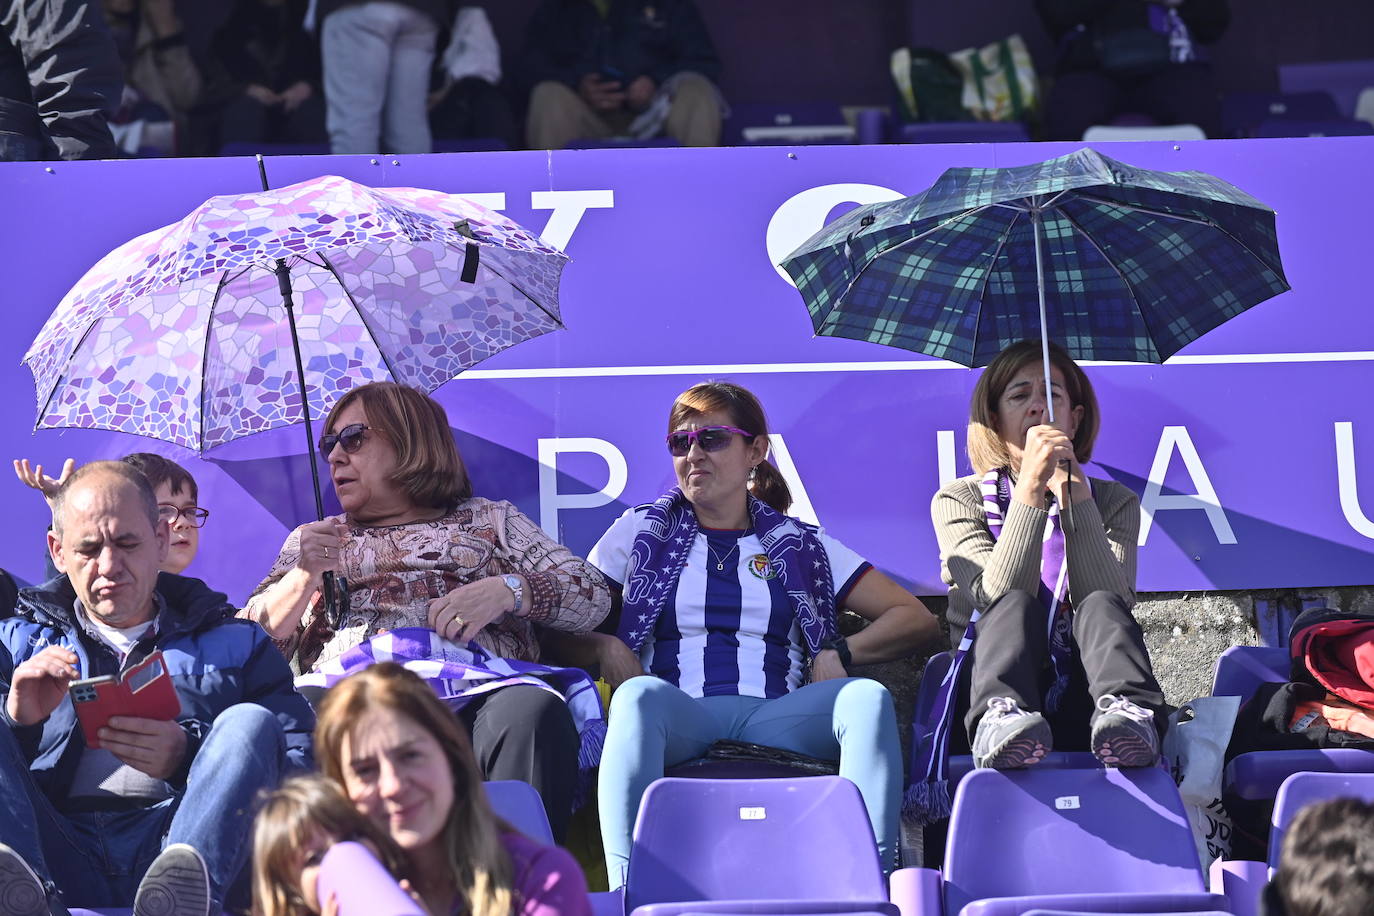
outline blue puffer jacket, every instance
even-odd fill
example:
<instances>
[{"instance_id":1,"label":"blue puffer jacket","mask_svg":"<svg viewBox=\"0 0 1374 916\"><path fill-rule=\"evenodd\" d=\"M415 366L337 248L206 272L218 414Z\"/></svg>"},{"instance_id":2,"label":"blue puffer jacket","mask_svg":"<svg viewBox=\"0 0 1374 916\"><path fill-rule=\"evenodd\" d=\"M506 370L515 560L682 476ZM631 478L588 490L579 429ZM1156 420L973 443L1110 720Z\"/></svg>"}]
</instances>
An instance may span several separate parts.
<instances>
[{"instance_id":1,"label":"blue puffer jacket","mask_svg":"<svg viewBox=\"0 0 1374 916\"><path fill-rule=\"evenodd\" d=\"M289 766L311 767L311 737L316 718L309 704L294 688L292 672L284 658L258 624L233 617L235 611L224 594L212 591L201 580L161 573L156 587L166 606L153 637L141 640L130 653L128 665L136 664L156 649L161 649L183 708L178 721L188 734L188 749L180 769L168 781L177 790L184 788L191 762L217 715L234 704L252 702L272 712L283 726ZM74 613L75 594L67 577L60 576L42 585L22 590L14 617L0 621L0 718L18 739L37 785L60 807L67 795L85 744L70 698L64 700L44 722L19 727L9 716L6 705L14 668L49 645L60 645L76 653L82 678L117 674L121 664L113 651L83 630Z\"/></svg>"}]
</instances>

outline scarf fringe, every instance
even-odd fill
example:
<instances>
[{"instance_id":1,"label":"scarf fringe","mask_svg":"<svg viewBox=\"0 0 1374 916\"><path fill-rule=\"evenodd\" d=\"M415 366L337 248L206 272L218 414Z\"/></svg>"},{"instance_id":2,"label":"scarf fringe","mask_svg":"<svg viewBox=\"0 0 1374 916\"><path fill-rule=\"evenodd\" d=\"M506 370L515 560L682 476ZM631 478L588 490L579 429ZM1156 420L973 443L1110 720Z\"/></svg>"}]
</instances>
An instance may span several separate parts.
<instances>
[{"instance_id":1,"label":"scarf fringe","mask_svg":"<svg viewBox=\"0 0 1374 916\"><path fill-rule=\"evenodd\" d=\"M926 826L949 818L952 811L952 803L949 779L943 779L930 782L919 782L909 785L904 794L901 812L902 821L912 825Z\"/></svg>"}]
</instances>

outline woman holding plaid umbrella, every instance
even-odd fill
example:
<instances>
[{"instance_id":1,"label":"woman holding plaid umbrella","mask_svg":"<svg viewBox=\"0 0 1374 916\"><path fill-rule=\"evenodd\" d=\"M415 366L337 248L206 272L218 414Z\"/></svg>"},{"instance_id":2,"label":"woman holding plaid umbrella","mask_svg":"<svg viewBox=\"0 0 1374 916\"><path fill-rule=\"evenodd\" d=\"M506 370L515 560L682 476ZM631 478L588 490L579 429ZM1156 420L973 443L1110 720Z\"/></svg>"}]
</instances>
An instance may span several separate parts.
<instances>
[{"instance_id":1,"label":"woman holding plaid umbrella","mask_svg":"<svg viewBox=\"0 0 1374 916\"><path fill-rule=\"evenodd\" d=\"M953 632L965 633L953 665L971 667L965 718L976 766L1004 769L1037 764L1054 745L1066 749L1090 747L1107 766L1153 766L1160 746L1154 718L1164 704L1139 627L1132 615L1140 509L1135 493L1112 481L1086 478L1080 464L1090 458L1099 423L1098 403L1086 374L1061 347L1050 343L1050 392L1047 400L1041 341L1024 341L1008 347L989 364L976 385L971 403L967 448L975 474L949 483L934 496L931 513L941 552L942 576L949 587L948 619ZM943 714L952 717L955 694L947 692Z\"/></svg>"},{"instance_id":2,"label":"woman holding plaid umbrella","mask_svg":"<svg viewBox=\"0 0 1374 916\"><path fill-rule=\"evenodd\" d=\"M510 504L474 496L442 407L418 390L386 381L354 388L334 405L319 443L344 514L300 526L289 535L266 579L256 589L240 615L258 621L302 672L324 668L384 633L426 627L453 644L476 643L494 674L510 675L508 662L539 662L535 625L572 632L588 632L608 614L611 596L601 574L545 535L539 527ZM554 693L528 683L517 683L477 694L463 703L460 714L471 731L477 756L487 779L521 779L539 788L557 838L563 835L572 807L579 769L580 737L567 707ZM320 605L321 584L327 571L347 579L350 595L342 621L330 622Z\"/></svg>"}]
</instances>

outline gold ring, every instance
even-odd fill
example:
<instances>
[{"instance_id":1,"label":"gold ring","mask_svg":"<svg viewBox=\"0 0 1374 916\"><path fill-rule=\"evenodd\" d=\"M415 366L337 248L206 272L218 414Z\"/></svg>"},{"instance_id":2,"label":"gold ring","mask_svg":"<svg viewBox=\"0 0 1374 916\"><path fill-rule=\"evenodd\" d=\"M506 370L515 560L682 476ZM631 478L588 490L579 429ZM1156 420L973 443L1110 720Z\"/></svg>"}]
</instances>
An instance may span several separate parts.
<instances>
[{"instance_id":1,"label":"gold ring","mask_svg":"<svg viewBox=\"0 0 1374 916\"><path fill-rule=\"evenodd\" d=\"M330 559L330 550L327 546L323 548L323 555L325 559Z\"/></svg>"}]
</instances>

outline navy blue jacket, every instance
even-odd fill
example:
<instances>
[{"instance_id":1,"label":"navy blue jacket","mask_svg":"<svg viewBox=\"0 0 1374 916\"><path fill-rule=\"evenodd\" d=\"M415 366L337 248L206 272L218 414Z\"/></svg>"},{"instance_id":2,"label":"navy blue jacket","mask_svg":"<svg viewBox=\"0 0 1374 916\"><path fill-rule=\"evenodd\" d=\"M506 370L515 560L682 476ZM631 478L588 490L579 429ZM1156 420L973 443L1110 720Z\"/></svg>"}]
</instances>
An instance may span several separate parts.
<instances>
[{"instance_id":1,"label":"navy blue jacket","mask_svg":"<svg viewBox=\"0 0 1374 916\"><path fill-rule=\"evenodd\" d=\"M307 701L294 690L292 673L286 661L257 623L239 619L223 594L210 589L198 579L160 573L156 588L166 604L153 636L142 638L129 655L128 666L161 649L183 709L177 721L189 735L186 755L178 771L168 780L175 790L183 789L191 763L217 715L234 704L251 702L275 714L284 731L289 766L311 767L311 738L316 716ZM107 645L87 634L75 617L75 593L65 574L39 586L21 590L14 617L0 621L0 718L17 738L36 783L60 809L68 795L85 743L71 700L67 698L41 723L21 727L9 716L6 703L15 667L50 645L59 645L77 654L81 678L117 674L121 660Z\"/></svg>"},{"instance_id":2,"label":"navy blue jacket","mask_svg":"<svg viewBox=\"0 0 1374 916\"><path fill-rule=\"evenodd\" d=\"M603 18L590 0L543 0L528 24L522 76L529 88L541 81L554 80L575 88L584 76L591 73L613 78L625 85L643 74L660 84L679 71L694 71L718 83L721 62L693 0L610 0L607 15Z\"/></svg>"}]
</instances>

